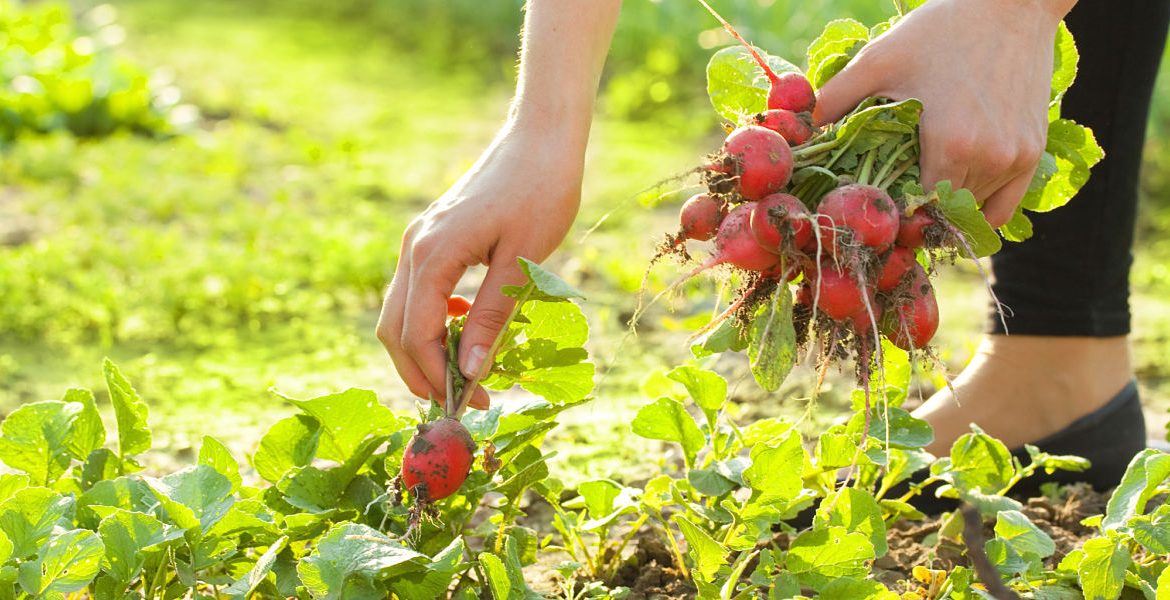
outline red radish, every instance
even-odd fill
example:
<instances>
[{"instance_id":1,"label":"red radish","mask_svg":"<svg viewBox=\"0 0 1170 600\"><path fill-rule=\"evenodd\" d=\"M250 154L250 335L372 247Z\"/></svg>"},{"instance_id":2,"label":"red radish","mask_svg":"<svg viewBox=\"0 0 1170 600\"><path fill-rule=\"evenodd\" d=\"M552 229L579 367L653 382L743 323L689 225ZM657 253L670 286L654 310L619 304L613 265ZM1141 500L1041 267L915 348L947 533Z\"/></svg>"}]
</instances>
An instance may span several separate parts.
<instances>
[{"instance_id":1,"label":"red radish","mask_svg":"<svg viewBox=\"0 0 1170 600\"><path fill-rule=\"evenodd\" d=\"M737 30L717 12L704 0L698 1L718 20L727 32L744 46L757 64L761 67L771 84L768 96L768 108L790 110L798 112L812 111L815 105L815 96L811 86L805 77L800 73L788 72L779 75L772 69L758 52L739 34Z\"/></svg>"},{"instance_id":2,"label":"red radish","mask_svg":"<svg viewBox=\"0 0 1170 600\"><path fill-rule=\"evenodd\" d=\"M870 320L870 313L863 308L862 310L850 317L853 327L855 333L862 334L868 332L872 332L874 328ZM875 322L880 325L883 313L883 310L873 293L870 297L871 304L870 304Z\"/></svg>"},{"instance_id":3,"label":"red radish","mask_svg":"<svg viewBox=\"0 0 1170 600\"><path fill-rule=\"evenodd\" d=\"M688 199L680 210L681 234L683 238L702 241L710 240L716 233L723 218L726 213L723 204L712 196L705 194L698 194Z\"/></svg>"},{"instance_id":4,"label":"red radish","mask_svg":"<svg viewBox=\"0 0 1170 600\"><path fill-rule=\"evenodd\" d=\"M789 194L777 193L768 196L757 202L751 214L750 221L751 230L757 242L766 249L775 253L783 253L785 249L796 250L806 245L813 233L809 211L799 199Z\"/></svg>"},{"instance_id":5,"label":"red radish","mask_svg":"<svg viewBox=\"0 0 1170 600\"><path fill-rule=\"evenodd\" d=\"M468 476L476 447L468 430L457 419L445 417L436 421L419 424L416 433L408 443L403 458L401 476L406 488L412 495L432 501L447 497L456 492Z\"/></svg>"},{"instance_id":6,"label":"red radish","mask_svg":"<svg viewBox=\"0 0 1170 600\"><path fill-rule=\"evenodd\" d=\"M447 299L447 313L448 317L459 317L468 314L471 308L471 302L466 298L456 295L454 295Z\"/></svg>"},{"instance_id":7,"label":"red radish","mask_svg":"<svg viewBox=\"0 0 1170 600\"><path fill-rule=\"evenodd\" d=\"M881 331L896 346L908 351L917 348L924 348L934 336L939 324L939 315L937 301L932 287L923 269L918 265L911 285L909 300L893 305L884 315L881 322Z\"/></svg>"},{"instance_id":8,"label":"red radish","mask_svg":"<svg viewBox=\"0 0 1170 600\"><path fill-rule=\"evenodd\" d=\"M756 115L755 120L758 125L777 132L792 146L800 145L809 140L814 134L813 128L807 117L803 117L789 110L777 109L772 109Z\"/></svg>"},{"instance_id":9,"label":"red radish","mask_svg":"<svg viewBox=\"0 0 1170 600\"><path fill-rule=\"evenodd\" d=\"M895 246L886 258L877 280L877 289L886 292L893 291L901 282L906 274L910 272L917 264L914 250L905 247Z\"/></svg>"},{"instance_id":10,"label":"red radish","mask_svg":"<svg viewBox=\"0 0 1170 600\"><path fill-rule=\"evenodd\" d=\"M896 239L897 244L909 248L919 248L927 244L928 230L937 224L936 219L923 207L919 207L908 217L902 217Z\"/></svg>"},{"instance_id":11,"label":"red radish","mask_svg":"<svg viewBox=\"0 0 1170 600\"><path fill-rule=\"evenodd\" d=\"M815 106L815 95L810 83L802 74L795 72L787 72L774 77L770 77L771 87L769 92L767 104L769 109L781 109L796 112L811 112Z\"/></svg>"},{"instance_id":12,"label":"red radish","mask_svg":"<svg viewBox=\"0 0 1170 600\"><path fill-rule=\"evenodd\" d=\"M823 242L832 252L836 251L835 230L846 229L852 232L854 241L880 252L885 251L896 239L899 226L897 207L886 192L877 187L861 184L849 184L834 189L823 197L818 207L818 219L822 232Z\"/></svg>"},{"instance_id":13,"label":"red radish","mask_svg":"<svg viewBox=\"0 0 1170 600\"><path fill-rule=\"evenodd\" d=\"M709 259L703 268L725 263L747 270L756 271L766 271L776 266L780 260L779 256L769 252L759 245L752 234L750 223L751 216L756 206L756 202L748 202L735 207L721 223L716 238L716 254Z\"/></svg>"},{"instance_id":14,"label":"red radish","mask_svg":"<svg viewBox=\"0 0 1170 600\"><path fill-rule=\"evenodd\" d=\"M734 162L734 172L738 177L738 190L742 196L750 200L758 200L770 194L781 191L790 179L793 168L793 161L790 148L782 136L774 131L758 126L749 125L734 130L726 139L723 146L723 153Z\"/></svg>"},{"instance_id":15,"label":"red radish","mask_svg":"<svg viewBox=\"0 0 1170 600\"><path fill-rule=\"evenodd\" d=\"M853 274L847 269L838 270L831 261L823 261L818 270L805 272L805 279L810 288L808 295L809 302L816 302L818 310L836 321L843 321L865 310L865 302L860 288ZM816 292L819 286L819 297Z\"/></svg>"}]
</instances>

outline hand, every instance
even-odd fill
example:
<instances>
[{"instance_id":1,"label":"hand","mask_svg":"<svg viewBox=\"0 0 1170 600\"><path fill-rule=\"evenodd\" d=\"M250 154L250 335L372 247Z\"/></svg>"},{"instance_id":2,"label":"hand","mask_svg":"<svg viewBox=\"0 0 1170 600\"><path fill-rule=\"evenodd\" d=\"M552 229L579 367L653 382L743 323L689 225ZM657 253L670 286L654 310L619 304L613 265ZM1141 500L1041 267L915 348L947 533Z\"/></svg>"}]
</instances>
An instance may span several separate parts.
<instances>
[{"instance_id":1,"label":"hand","mask_svg":"<svg viewBox=\"0 0 1170 600\"><path fill-rule=\"evenodd\" d=\"M485 354L513 308L514 300L500 293L501 287L525 282L517 263L518 255L542 262L558 245L569 230L579 207L584 145L571 143L547 122L540 126L508 125L470 171L409 224L405 233L397 267L383 306L377 330L402 379L414 395L439 401L444 400L447 354L443 346L447 299L468 267L484 263L489 269L473 305L459 345L459 367L467 378L475 377L484 361L493 359ZM478 385L469 405L478 408L488 408L488 395Z\"/></svg>"},{"instance_id":2,"label":"hand","mask_svg":"<svg viewBox=\"0 0 1170 600\"><path fill-rule=\"evenodd\" d=\"M924 107L920 125L922 182L928 189L943 180L971 190L982 203L983 214L994 227L1005 224L1012 216L1029 184L1045 147L1055 34L1060 20L1072 5L1066 0L932 0L908 14L891 29L864 47L852 62L819 90L814 116L819 124L838 120L869 95L896 99L919 98Z\"/></svg>"}]
</instances>

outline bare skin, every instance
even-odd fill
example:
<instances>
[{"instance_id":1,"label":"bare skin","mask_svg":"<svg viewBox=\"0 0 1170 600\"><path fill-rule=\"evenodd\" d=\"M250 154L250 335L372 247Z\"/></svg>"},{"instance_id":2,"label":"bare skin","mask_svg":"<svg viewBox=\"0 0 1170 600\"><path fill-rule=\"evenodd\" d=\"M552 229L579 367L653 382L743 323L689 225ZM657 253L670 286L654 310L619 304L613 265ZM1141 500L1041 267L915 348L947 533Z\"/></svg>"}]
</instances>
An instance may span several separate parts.
<instances>
[{"instance_id":1,"label":"bare skin","mask_svg":"<svg viewBox=\"0 0 1170 600\"><path fill-rule=\"evenodd\" d=\"M947 455L953 440L970 431L968 423L974 422L1012 448L1018 448L1059 431L1078 418L1094 411L1118 393L1132 377L1127 337L1058 337L995 335L984 339L968 367L954 380L952 390L943 389L927 400L914 414L930 422L935 430L936 441L926 449L938 456Z\"/></svg>"},{"instance_id":2,"label":"bare skin","mask_svg":"<svg viewBox=\"0 0 1170 600\"><path fill-rule=\"evenodd\" d=\"M472 378L486 358L486 352L512 309L513 300L499 293L502 286L524 281L516 261L518 255L542 262L568 233L579 206L584 157L596 91L620 7L620 0L530 0L527 4L519 83L509 118L489 148L463 177L408 225L396 270L376 330L407 387L419 397L444 400L446 353L442 346L447 299L468 267L487 264L488 271L471 310L459 349L460 371ZM470 402L472 407L487 408L488 396L480 387Z\"/></svg>"}]
</instances>

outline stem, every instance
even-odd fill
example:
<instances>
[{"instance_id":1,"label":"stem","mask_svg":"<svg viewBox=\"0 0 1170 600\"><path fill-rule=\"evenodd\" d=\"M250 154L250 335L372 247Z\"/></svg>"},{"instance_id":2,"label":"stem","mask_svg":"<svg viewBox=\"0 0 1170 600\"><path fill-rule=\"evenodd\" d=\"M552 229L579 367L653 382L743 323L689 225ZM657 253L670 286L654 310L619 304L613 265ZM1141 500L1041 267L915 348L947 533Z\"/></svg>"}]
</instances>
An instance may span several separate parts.
<instances>
[{"instance_id":1,"label":"stem","mask_svg":"<svg viewBox=\"0 0 1170 600\"><path fill-rule=\"evenodd\" d=\"M660 514L655 516L662 526L666 537L668 538L674 558L681 573L684 580L690 580L691 576L682 553L667 523Z\"/></svg>"},{"instance_id":2,"label":"stem","mask_svg":"<svg viewBox=\"0 0 1170 600\"><path fill-rule=\"evenodd\" d=\"M649 517L649 513L642 513L632 526L629 532L624 536L614 552L614 560L612 566L613 568L608 570L608 578L612 578L616 573L617 568L620 564L620 558L621 554L624 549L640 529Z\"/></svg>"},{"instance_id":3,"label":"stem","mask_svg":"<svg viewBox=\"0 0 1170 600\"><path fill-rule=\"evenodd\" d=\"M831 140L815 144L802 146L792 149L792 155L794 159L806 159L814 155L831 150L838 146L842 141L834 136Z\"/></svg>"},{"instance_id":4,"label":"stem","mask_svg":"<svg viewBox=\"0 0 1170 600\"><path fill-rule=\"evenodd\" d=\"M897 148L891 156L889 161L885 163L875 176L873 181L880 182L884 181L890 170L897 162L899 157L917 143L917 136L911 136L911 139Z\"/></svg>"},{"instance_id":5,"label":"stem","mask_svg":"<svg viewBox=\"0 0 1170 600\"><path fill-rule=\"evenodd\" d=\"M448 416L458 419L461 415L471 397L477 385L487 374L494 364L495 355L510 331L510 325L520 313L523 305L528 299L536 288L536 284L530 281L522 288L513 308L507 319L487 351L485 358L478 371L474 376L467 380L460 394L459 401L455 404L453 412L449 412Z\"/></svg>"},{"instance_id":6,"label":"stem","mask_svg":"<svg viewBox=\"0 0 1170 600\"><path fill-rule=\"evenodd\" d=\"M770 81L775 81L779 78L763 58L735 29L732 25L728 22L704 0L697 0L700 4L718 20L726 31L735 39L745 46L753 58L761 67Z\"/></svg>"},{"instance_id":7,"label":"stem","mask_svg":"<svg viewBox=\"0 0 1170 600\"><path fill-rule=\"evenodd\" d=\"M861 165L857 175L857 183L865 185L869 183L869 177L876 159L876 149L869 151Z\"/></svg>"},{"instance_id":8,"label":"stem","mask_svg":"<svg viewBox=\"0 0 1170 600\"><path fill-rule=\"evenodd\" d=\"M900 177L910 168L917 164L918 158L916 157L912 157L899 164L899 165L890 175L886 180L878 182L877 187L886 190Z\"/></svg>"},{"instance_id":9,"label":"stem","mask_svg":"<svg viewBox=\"0 0 1170 600\"><path fill-rule=\"evenodd\" d=\"M910 11L906 5L905 0L893 0L894 7L897 12L899 16L903 16Z\"/></svg>"}]
</instances>

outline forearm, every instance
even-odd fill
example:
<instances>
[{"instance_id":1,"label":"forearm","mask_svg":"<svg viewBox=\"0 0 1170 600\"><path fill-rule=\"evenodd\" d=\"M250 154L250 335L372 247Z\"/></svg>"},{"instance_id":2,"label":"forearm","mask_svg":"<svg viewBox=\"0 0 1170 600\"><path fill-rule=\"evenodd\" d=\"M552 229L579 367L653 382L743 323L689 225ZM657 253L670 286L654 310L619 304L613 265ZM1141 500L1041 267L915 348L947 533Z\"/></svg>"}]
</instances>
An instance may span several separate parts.
<instances>
[{"instance_id":1,"label":"forearm","mask_svg":"<svg viewBox=\"0 0 1170 600\"><path fill-rule=\"evenodd\" d=\"M510 118L514 126L531 126L556 129L566 143L583 152L589 129L594 102L600 78L620 9L621 0L529 0L527 4L518 84Z\"/></svg>"}]
</instances>

